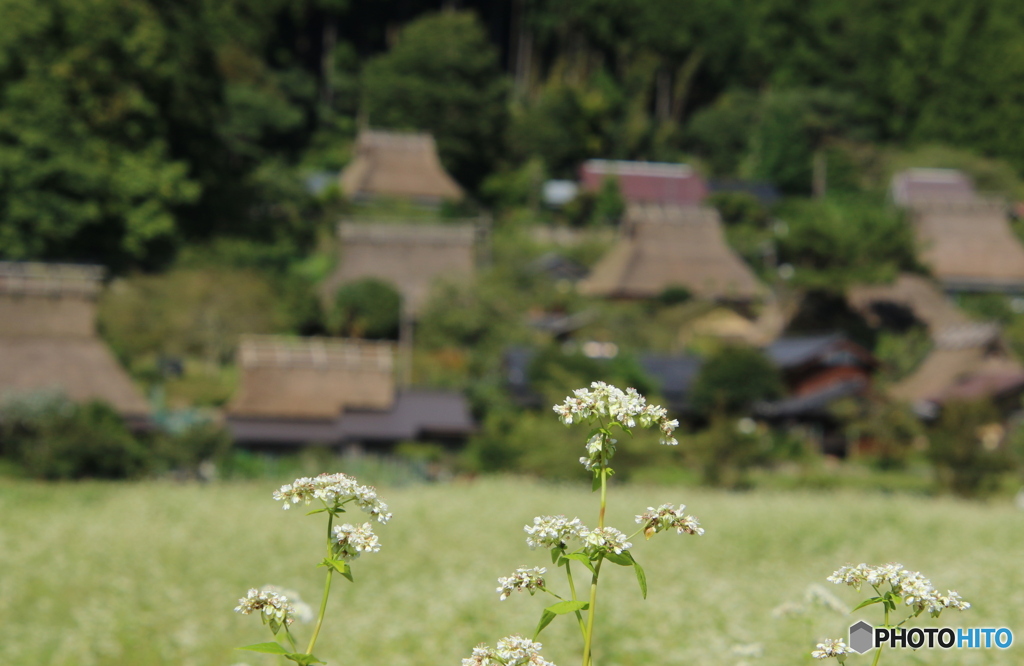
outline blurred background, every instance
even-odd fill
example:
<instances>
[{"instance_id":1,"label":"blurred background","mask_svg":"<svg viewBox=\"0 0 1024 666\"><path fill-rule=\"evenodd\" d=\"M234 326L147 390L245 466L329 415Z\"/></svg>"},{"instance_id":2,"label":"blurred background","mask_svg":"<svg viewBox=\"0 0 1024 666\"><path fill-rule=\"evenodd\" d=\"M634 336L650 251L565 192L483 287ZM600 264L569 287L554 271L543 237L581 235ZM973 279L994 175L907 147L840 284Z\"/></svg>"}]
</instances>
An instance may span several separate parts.
<instances>
[{"instance_id":1,"label":"blurred background","mask_svg":"<svg viewBox=\"0 0 1024 666\"><path fill-rule=\"evenodd\" d=\"M617 460L622 479L742 488L849 487L1010 498L1021 487L1024 435L1020 420L1024 375L1024 186L1024 54L1019 47L1024 7L1015 2L717 0L519 0L492 2L209 0L0 0L0 470L8 476L46 478L239 478L290 474L342 455L389 478L438 480L496 472L575 479L579 434L563 429L549 407L595 379L635 387L680 419L680 447L669 449L642 437Z\"/></svg>"}]
</instances>

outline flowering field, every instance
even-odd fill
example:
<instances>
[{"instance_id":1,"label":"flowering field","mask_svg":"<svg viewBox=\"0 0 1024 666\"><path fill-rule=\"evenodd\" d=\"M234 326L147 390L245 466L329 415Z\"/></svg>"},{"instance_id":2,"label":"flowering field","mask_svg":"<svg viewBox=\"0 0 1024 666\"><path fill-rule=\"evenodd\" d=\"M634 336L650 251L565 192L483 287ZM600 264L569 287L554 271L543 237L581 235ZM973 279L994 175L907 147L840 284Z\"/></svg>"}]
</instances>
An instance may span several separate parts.
<instances>
[{"instance_id":1,"label":"flowering field","mask_svg":"<svg viewBox=\"0 0 1024 666\"><path fill-rule=\"evenodd\" d=\"M633 547L651 583L647 601L642 600L630 569L611 571L603 588L595 654L598 665L820 664L809 657L817 639L843 636L851 618L832 607L856 605L864 596L824 580L843 563L898 561L929 576L939 589L954 588L974 606L965 613L947 611L939 621L955 626L1005 626L1015 630L1015 646L1009 650L886 652L882 664L1024 664L1024 513L1008 505L860 494L730 494L700 489L613 485L609 493L609 524L633 532L633 516L651 505L682 501L708 531L700 538L667 533ZM271 497L274 484L171 485L162 483L45 485L0 480L0 627L0 664L216 666L278 664L275 658L231 649L269 638L259 620L231 612L249 587L271 583L298 591L314 605L322 587L321 550L323 520L284 510ZM330 664L458 665L475 644L534 629L545 601L518 592L499 602L496 581L519 566L551 566L546 552L527 548L523 528L535 515L562 513L592 521L596 506L585 479L577 486L550 486L508 479L487 479L464 483L379 489L395 517L377 530L382 549L355 562L355 584L336 580L330 617L315 652ZM579 632L570 621L555 621L540 637L547 658L562 666L579 663ZM852 616L877 622L877 605ZM870 664L870 658L853 655L846 664ZM296 624L295 634L309 636L309 628ZM915 626L941 626L922 618Z\"/></svg>"}]
</instances>

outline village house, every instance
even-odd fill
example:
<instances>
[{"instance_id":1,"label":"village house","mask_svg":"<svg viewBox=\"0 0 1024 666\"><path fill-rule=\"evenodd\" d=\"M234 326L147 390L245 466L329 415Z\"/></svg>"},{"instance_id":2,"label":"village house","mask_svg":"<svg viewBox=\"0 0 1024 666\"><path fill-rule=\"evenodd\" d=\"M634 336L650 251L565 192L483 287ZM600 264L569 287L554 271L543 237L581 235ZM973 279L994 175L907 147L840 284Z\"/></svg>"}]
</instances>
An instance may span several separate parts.
<instances>
[{"instance_id":1,"label":"village house","mask_svg":"<svg viewBox=\"0 0 1024 666\"><path fill-rule=\"evenodd\" d=\"M312 445L340 449L359 445L387 452L398 442L416 440L455 443L463 441L474 429L467 402L461 394L451 391L399 388L395 379L395 351L393 343L317 338L291 338L279 336L245 336L238 348L238 363L241 373L239 391L226 408L226 423L238 446L269 450L287 450Z\"/></svg>"},{"instance_id":2,"label":"village house","mask_svg":"<svg viewBox=\"0 0 1024 666\"><path fill-rule=\"evenodd\" d=\"M936 416L943 403L954 399L965 400L990 399L1009 413L1019 408L1019 398L1024 389L1024 367L1010 355L996 323L972 321L965 313L955 306L935 284L923 276L904 274L891 285L860 286L850 289L847 298L852 307L863 314L868 322L876 326L897 325L910 319L926 326L933 345L932 350L916 370L890 388L891 397L909 402L920 416L930 418Z\"/></svg>"},{"instance_id":3,"label":"village house","mask_svg":"<svg viewBox=\"0 0 1024 666\"><path fill-rule=\"evenodd\" d=\"M640 162L595 159L584 162L580 168L580 183L583 190L591 192L599 191L607 179L616 179L621 196L626 202L683 206L699 206L708 194L708 188L703 178L690 166L683 164Z\"/></svg>"},{"instance_id":4,"label":"village house","mask_svg":"<svg viewBox=\"0 0 1024 666\"><path fill-rule=\"evenodd\" d=\"M938 169L912 169L894 175L891 190L893 201L909 211L921 251L920 257L947 291L1024 292L1024 248L1009 226L1007 202L999 198L979 195L968 177L959 171Z\"/></svg>"},{"instance_id":5,"label":"village house","mask_svg":"<svg viewBox=\"0 0 1024 666\"><path fill-rule=\"evenodd\" d=\"M611 251L600 260L589 276L578 284L580 293L595 296L630 299L657 297L670 288L683 288L695 296L705 299L743 303L761 298L767 292L753 272L727 244L718 212L712 208L647 204L633 204L628 206L619 237Z\"/></svg>"},{"instance_id":6,"label":"village house","mask_svg":"<svg viewBox=\"0 0 1024 666\"><path fill-rule=\"evenodd\" d=\"M150 409L146 400L96 333L96 301L102 288L103 268L93 266L58 264L0 262L0 396L55 390L78 402L96 400L106 402L118 412L130 427L141 428L149 424Z\"/></svg>"},{"instance_id":7,"label":"village house","mask_svg":"<svg viewBox=\"0 0 1024 666\"><path fill-rule=\"evenodd\" d=\"M441 224L361 222L342 222L338 228L340 252L338 269L323 283L322 290L328 297L344 284L366 278L376 278L393 285L403 298L403 312L414 320L426 304L433 286L440 280L464 281L473 279L477 260L477 239L482 233L481 225L474 223Z\"/></svg>"},{"instance_id":8,"label":"village house","mask_svg":"<svg viewBox=\"0 0 1024 666\"><path fill-rule=\"evenodd\" d=\"M436 207L446 200L458 200L464 198L464 191L447 172L441 163L433 136L426 133L367 130L361 130L356 140L353 159L340 174L340 187L343 194L353 201L368 201L382 198L401 199L427 206Z\"/></svg>"}]
</instances>

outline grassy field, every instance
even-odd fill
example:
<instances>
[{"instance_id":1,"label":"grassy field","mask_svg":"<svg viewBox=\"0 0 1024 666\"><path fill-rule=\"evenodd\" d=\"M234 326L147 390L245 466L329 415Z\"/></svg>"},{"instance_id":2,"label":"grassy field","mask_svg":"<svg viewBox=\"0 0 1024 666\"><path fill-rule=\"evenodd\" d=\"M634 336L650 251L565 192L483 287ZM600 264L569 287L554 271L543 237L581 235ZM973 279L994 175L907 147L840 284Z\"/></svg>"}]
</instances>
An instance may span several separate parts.
<instances>
[{"instance_id":1,"label":"grassy field","mask_svg":"<svg viewBox=\"0 0 1024 666\"><path fill-rule=\"evenodd\" d=\"M826 583L824 578L842 563L898 561L929 576L939 588L955 588L975 607L963 614L948 612L941 620L954 625L1007 626L1015 631L1017 643L1011 650L886 653L881 664L1020 664L1024 656L1024 514L1006 502L982 504L894 495L786 493L731 494L707 490L635 485L611 489L609 523L632 532L632 515L652 504L684 501L708 531L702 538L664 533L633 548L652 582L648 600L641 600L632 571L611 567L602 584L596 653L598 665L785 665L819 663L808 656L818 638L844 636L851 617L818 606L803 614L780 616L772 610L788 602L801 602L812 584L824 585L850 608L861 599L852 589ZM300 591L309 603L319 601L322 518L284 511L270 497L275 483L227 483L204 486L163 483L49 485L0 480L0 627L0 664L229 666L285 663L231 648L270 639L259 620L231 612L248 587L272 583ZM485 479L462 483L379 488L396 518L378 529L383 550L355 561L356 585L338 579L317 654L331 664L454 665L476 645L512 633L530 633L539 616L543 599L520 595L499 603L495 581L520 565L549 565L547 554L528 550L521 527L539 513L565 513L595 524L595 496L582 486L552 486L508 479ZM561 666L579 662L579 632L563 618L542 634L545 655ZM300 640L308 639L310 626L295 627ZM847 664L870 663L868 657L853 657ZM876 622L875 612L855 614Z\"/></svg>"}]
</instances>

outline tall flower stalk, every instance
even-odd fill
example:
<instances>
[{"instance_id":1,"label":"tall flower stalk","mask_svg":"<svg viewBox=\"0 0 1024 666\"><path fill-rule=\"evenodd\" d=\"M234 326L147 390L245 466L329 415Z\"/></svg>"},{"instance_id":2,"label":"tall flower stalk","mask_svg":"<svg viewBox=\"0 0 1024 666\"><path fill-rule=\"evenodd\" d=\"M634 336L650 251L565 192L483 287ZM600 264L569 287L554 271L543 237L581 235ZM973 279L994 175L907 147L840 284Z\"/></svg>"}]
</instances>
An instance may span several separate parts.
<instances>
[{"instance_id":1,"label":"tall flower stalk","mask_svg":"<svg viewBox=\"0 0 1024 666\"><path fill-rule=\"evenodd\" d=\"M323 593L312 636L303 652L298 652L295 639L290 629L296 615L295 606L286 595L274 591L250 589L246 597L241 599L235 610L243 614L258 612L275 637L282 633L287 646L275 641L246 646L239 649L278 655L303 666L326 663L314 657L313 652L324 621L333 576L336 572L350 581L354 581L350 563L365 553L379 552L380 545L369 521L359 525L334 523L346 512L346 505L353 505L384 525L391 517L387 505L379 499L373 487L359 484L356 479L341 473L321 475L313 478L303 477L283 486L273 494L274 499L282 502L285 511L300 503L307 505L316 502L321 507L310 511L306 515L327 513L326 556L318 565L326 568Z\"/></svg>"},{"instance_id":2,"label":"tall flower stalk","mask_svg":"<svg viewBox=\"0 0 1024 666\"><path fill-rule=\"evenodd\" d=\"M684 505L663 504L658 508L651 507L635 518L639 528L630 535L606 524L608 497L608 479L615 473L609 464L616 450L615 429L630 436L634 427L656 428L661 431L663 445L677 445L672 435L678 423L668 419L665 408L647 404L645 398L632 388L624 390L597 381L588 389L578 389L554 410L564 424L582 423L592 426L586 442L586 455L579 460L592 475L592 490L600 492L596 528L587 527L577 518L568 519L561 515L538 516L525 529L528 547L549 549L553 566L564 569L569 593L565 598L548 588L545 567L519 568L510 576L499 579L498 592L502 601L517 591L525 591L532 595L541 592L552 595L558 601L544 609L533 637L534 642L546 626L560 615L573 615L582 634L582 666L592 666L595 641L595 624L599 583L604 562L633 568L642 594L646 599L647 583L645 571L632 554L632 540L642 534L648 539L658 532L674 528L681 534L701 535L704 531L694 517L686 514ZM482 645L474 651L474 656L463 660L463 666L480 666L482 655L500 664L512 664ZM573 565L585 567L590 574L590 586L580 595L573 572ZM540 643L531 643L539 651Z\"/></svg>"}]
</instances>

